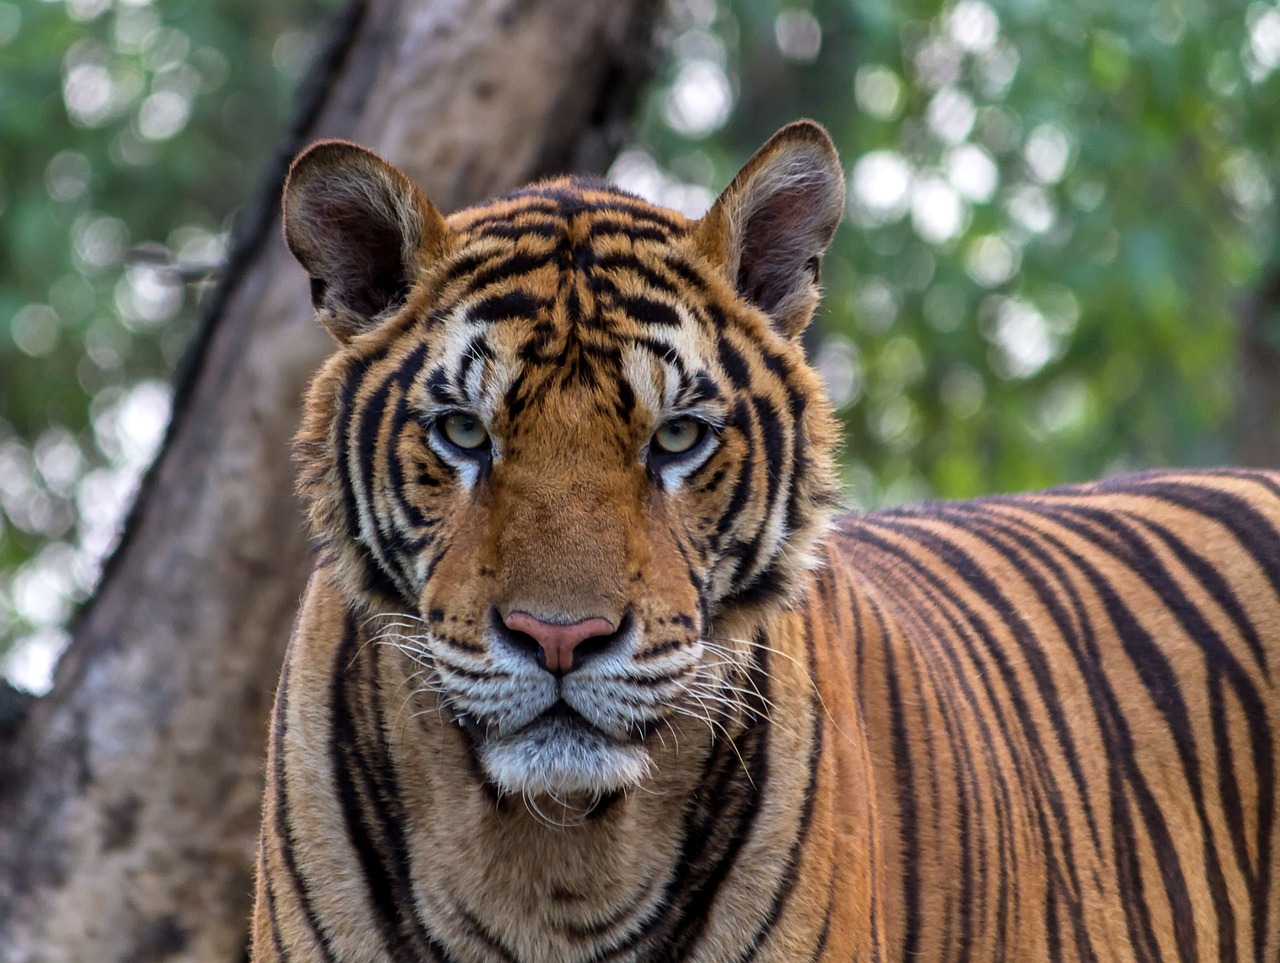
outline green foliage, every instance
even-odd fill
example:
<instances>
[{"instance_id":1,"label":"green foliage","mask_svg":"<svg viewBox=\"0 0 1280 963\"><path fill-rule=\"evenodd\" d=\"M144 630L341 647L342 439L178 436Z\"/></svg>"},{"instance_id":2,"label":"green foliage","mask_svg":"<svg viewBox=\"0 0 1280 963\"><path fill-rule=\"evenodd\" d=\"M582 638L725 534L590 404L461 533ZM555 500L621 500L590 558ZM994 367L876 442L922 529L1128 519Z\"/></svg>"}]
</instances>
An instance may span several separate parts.
<instances>
[{"instance_id":1,"label":"green foliage","mask_svg":"<svg viewBox=\"0 0 1280 963\"><path fill-rule=\"evenodd\" d=\"M815 356L844 404L851 496L864 504L1037 487L1142 466L1228 462L1236 397L1234 311L1271 255L1277 134L1270 117L1280 61L1280 13L1269 3L1240 8L1202 2L1012 0L781 2L683 0L675 6L673 59L647 113L644 142L652 158L675 178L708 187L723 184L745 155L782 123L804 113L829 126L850 172L850 216L823 268L827 297ZM732 95L732 111L690 119L687 106L698 73L720 73Z\"/></svg>"},{"instance_id":2,"label":"green foliage","mask_svg":"<svg viewBox=\"0 0 1280 963\"><path fill-rule=\"evenodd\" d=\"M1237 398L1235 309L1273 260L1276 129L1268 115L1280 62L1280 10L1267 1L1241 8L1198 0L857 0L670 0L669 59L647 102L637 144L614 165L615 177L655 199L699 214L753 149L790 118L812 115L832 130L850 175L849 216L823 268L827 299L811 347L846 420L849 498L860 505L1034 487L1145 465L1227 462ZM56 649L69 608L90 591L132 484L155 447L167 412L168 381L192 331L202 267L221 260L230 216L246 199L279 137L292 87L335 0L219 0L0 0L0 383L0 639L20 640L9 674L38 685L45 654Z\"/></svg>"},{"instance_id":3,"label":"green foliage","mask_svg":"<svg viewBox=\"0 0 1280 963\"><path fill-rule=\"evenodd\" d=\"M132 488L165 427L169 380L191 333L202 283L187 283L221 261L231 215L248 195L278 141L294 83L305 67L315 25L325 23L330 0L262 4L247 0L181 0L153 5L146 0L32 0L19 4L0 2L0 238L0 652L6 637L35 641L17 655L39 663L57 642L70 608L90 591ZM29 665L17 674L40 675L40 665Z\"/></svg>"}]
</instances>

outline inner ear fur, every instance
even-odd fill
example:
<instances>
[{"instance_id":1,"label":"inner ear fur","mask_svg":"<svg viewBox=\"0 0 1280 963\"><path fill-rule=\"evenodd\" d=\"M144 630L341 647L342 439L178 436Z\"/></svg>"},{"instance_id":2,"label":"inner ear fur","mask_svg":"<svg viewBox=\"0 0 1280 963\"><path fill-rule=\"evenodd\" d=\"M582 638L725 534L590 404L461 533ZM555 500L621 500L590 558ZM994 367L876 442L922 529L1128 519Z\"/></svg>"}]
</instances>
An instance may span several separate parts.
<instances>
[{"instance_id":1,"label":"inner ear fur","mask_svg":"<svg viewBox=\"0 0 1280 963\"><path fill-rule=\"evenodd\" d=\"M742 297L768 314L778 329L789 338L798 338L808 324L819 297L819 264L844 211L844 183L837 152L826 130L814 121L800 120L783 127L750 158L701 221L694 236L702 253L720 267Z\"/></svg>"},{"instance_id":2,"label":"inner ear fur","mask_svg":"<svg viewBox=\"0 0 1280 963\"><path fill-rule=\"evenodd\" d=\"M284 232L287 245L311 278L312 300L319 318L340 342L370 329L404 303L423 263L442 254L448 231L442 215L407 176L372 152L348 142L332 140L314 143L293 161L284 191Z\"/></svg>"}]
</instances>

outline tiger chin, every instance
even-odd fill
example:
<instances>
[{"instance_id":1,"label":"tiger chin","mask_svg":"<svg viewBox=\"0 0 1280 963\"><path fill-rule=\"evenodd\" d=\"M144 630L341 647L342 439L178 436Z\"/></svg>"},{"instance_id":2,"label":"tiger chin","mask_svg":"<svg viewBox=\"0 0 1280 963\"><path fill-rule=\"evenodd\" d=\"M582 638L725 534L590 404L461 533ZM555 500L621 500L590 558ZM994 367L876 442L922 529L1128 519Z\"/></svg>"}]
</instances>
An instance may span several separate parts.
<instances>
[{"instance_id":1,"label":"tiger chin","mask_svg":"<svg viewBox=\"0 0 1280 963\"><path fill-rule=\"evenodd\" d=\"M270 730L253 936L254 961L528 963L912 960L1277 960L1280 940L1280 474L1262 471L1151 472L1043 492L837 516L839 425L801 343L818 301L819 263L844 209L843 172L826 131L807 120L785 126L750 159L702 218L695 221L592 179L553 178L446 217L402 172L355 144L321 141L295 159L284 194L285 240L309 277L315 313L338 346L310 384L295 447L300 489L319 551L284 662Z\"/></svg>"}]
</instances>

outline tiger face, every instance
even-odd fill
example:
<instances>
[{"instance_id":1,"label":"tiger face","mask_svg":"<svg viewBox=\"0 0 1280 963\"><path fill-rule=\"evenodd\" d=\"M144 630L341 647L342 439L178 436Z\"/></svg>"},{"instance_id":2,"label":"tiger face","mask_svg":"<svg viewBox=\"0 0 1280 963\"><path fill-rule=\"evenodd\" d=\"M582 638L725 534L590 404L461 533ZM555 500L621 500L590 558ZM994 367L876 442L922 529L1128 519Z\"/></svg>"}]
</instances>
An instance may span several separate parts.
<instances>
[{"instance_id":1,"label":"tiger face","mask_svg":"<svg viewBox=\"0 0 1280 963\"><path fill-rule=\"evenodd\" d=\"M404 175L364 149L340 142L319 143L296 160L286 191L286 240L310 275L316 311L342 346L313 382L296 450L313 527L338 567L350 604L368 615L418 667L417 685L466 730L487 780L502 792L561 797L612 793L642 784L654 763L653 741L683 717L714 719L715 706L728 704L749 658L743 641L753 618L788 603L835 501L832 415L798 341L817 300L817 266L843 209L842 178L834 150L821 127L802 121L783 129L752 158L704 218L695 222L597 182L560 178L445 218Z\"/></svg>"}]
</instances>

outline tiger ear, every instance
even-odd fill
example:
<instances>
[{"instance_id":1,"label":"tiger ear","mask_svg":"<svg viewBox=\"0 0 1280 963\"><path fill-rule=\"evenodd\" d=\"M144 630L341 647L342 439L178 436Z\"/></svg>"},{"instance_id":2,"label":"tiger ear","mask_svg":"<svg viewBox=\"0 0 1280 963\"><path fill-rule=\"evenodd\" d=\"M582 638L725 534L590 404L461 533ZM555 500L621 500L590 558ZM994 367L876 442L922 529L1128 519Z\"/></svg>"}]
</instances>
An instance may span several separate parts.
<instances>
[{"instance_id":1,"label":"tiger ear","mask_svg":"<svg viewBox=\"0 0 1280 963\"><path fill-rule=\"evenodd\" d=\"M449 231L441 214L408 177L373 153L352 143L331 140L315 143L299 155L292 164L284 190L284 232L287 245L310 276L312 300L318 317L341 343L377 325L387 313L404 304L421 265L442 254Z\"/></svg>"},{"instance_id":2,"label":"tiger ear","mask_svg":"<svg viewBox=\"0 0 1280 963\"><path fill-rule=\"evenodd\" d=\"M702 253L723 270L740 295L772 318L777 328L789 338L797 338L808 324L819 297L818 279L820 262L844 210L844 184L838 156L827 131L814 121L800 120L783 127L750 158L697 226L695 240Z\"/></svg>"}]
</instances>

